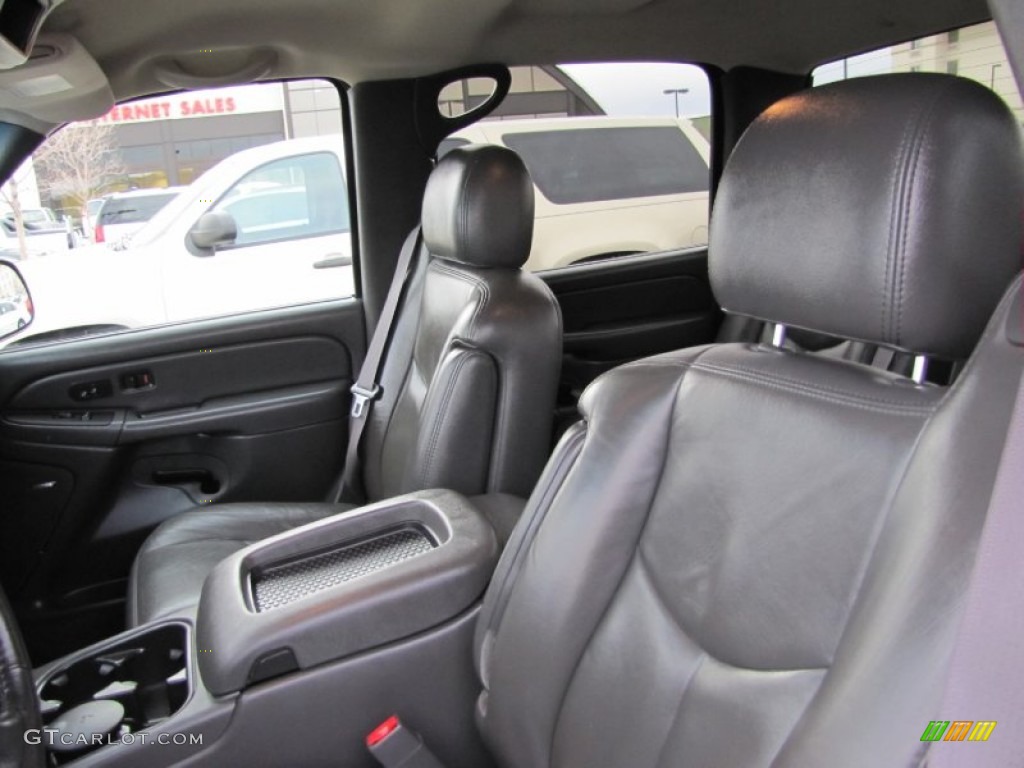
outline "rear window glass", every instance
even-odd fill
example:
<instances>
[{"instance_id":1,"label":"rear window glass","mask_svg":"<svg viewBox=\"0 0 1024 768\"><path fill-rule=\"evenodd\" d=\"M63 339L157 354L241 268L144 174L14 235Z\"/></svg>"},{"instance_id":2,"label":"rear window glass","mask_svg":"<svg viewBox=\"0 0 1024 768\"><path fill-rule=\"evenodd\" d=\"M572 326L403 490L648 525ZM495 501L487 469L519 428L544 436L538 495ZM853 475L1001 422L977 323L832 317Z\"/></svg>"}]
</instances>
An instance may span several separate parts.
<instances>
[{"instance_id":1,"label":"rear window glass","mask_svg":"<svg viewBox=\"0 0 1024 768\"><path fill-rule=\"evenodd\" d=\"M539 189L548 199L557 204L571 204L706 191L708 187L708 167L680 129L668 126L579 129L503 134L502 141L521 155Z\"/></svg>"},{"instance_id":2,"label":"rear window glass","mask_svg":"<svg viewBox=\"0 0 1024 768\"><path fill-rule=\"evenodd\" d=\"M176 192L108 200L99 217L101 224L106 225L126 224L146 222L176 196Z\"/></svg>"}]
</instances>

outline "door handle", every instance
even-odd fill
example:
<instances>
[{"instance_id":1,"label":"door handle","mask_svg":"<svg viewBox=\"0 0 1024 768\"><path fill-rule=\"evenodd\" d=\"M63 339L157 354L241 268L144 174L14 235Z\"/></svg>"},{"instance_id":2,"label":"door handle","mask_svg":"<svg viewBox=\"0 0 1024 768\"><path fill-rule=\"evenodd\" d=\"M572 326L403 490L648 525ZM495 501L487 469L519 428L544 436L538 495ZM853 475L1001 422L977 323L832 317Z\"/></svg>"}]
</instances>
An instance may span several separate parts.
<instances>
[{"instance_id":1,"label":"door handle","mask_svg":"<svg viewBox=\"0 0 1024 768\"><path fill-rule=\"evenodd\" d=\"M174 486L198 486L200 493L207 495L213 495L219 492L221 488L221 482L211 471L201 468L182 468L178 469L157 469L153 471L152 476L153 482L159 485Z\"/></svg>"},{"instance_id":2,"label":"door handle","mask_svg":"<svg viewBox=\"0 0 1024 768\"><path fill-rule=\"evenodd\" d=\"M313 269L327 269L352 265L352 258L343 254L334 253L336 254L328 254L324 259L313 264Z\"/></svg>"}]
</instances>

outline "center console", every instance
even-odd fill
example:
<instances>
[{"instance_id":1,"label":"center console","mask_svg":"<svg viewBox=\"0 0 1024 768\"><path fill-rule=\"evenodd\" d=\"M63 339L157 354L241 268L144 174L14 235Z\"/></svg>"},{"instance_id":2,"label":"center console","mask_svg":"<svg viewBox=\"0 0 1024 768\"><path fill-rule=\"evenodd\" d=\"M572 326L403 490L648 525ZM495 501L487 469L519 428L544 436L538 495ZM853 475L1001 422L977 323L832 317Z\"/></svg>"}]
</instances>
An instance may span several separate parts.
<instances>
[{"instance_id":1,"label":"center console","mask_svg":"<svg viewBox=\"0 0 1024 768\"><path fill-rule=\"evenodd\" d=\"M450 491L424 491L356 509L259 542L223 560L206 579L196 618L154 622L62 659L36 672L50 764L84 766L170 765L190 757L198 764L298 764L317 761L329 750L336 766L367 764L361 738L387 715L398 714L440 742L460 740L459 754L481 761L484 750L462 743L470 726L478 686L472 666L472 640L476 613L500 552L496 536L486 517L466 498Z\"/></svg>"},{"instance_id":2,"label":"center console","mask_svg":"<svg viewBox=\"0 0 1024 768\"><path fill-rule=\"evenodd\" d=\"M197 621L198 664L206 687L217 695L240 691L254 683L349 656L426 630L463 612L482 596L497 560L497 544L491 524L464 498L451 492L435 491L401 497L334 517L269 540L227 558L216 567L204 585Z\"/></svg>"}]
</instances>

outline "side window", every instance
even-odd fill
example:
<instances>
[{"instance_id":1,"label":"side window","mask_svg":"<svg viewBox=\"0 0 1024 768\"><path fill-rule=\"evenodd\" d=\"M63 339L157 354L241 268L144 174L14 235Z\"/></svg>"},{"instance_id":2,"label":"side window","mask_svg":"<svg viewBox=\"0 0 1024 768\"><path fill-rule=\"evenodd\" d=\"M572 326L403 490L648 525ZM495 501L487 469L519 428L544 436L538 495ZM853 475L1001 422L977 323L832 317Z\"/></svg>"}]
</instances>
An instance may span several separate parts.
<instances>
[{"instance_id":1,"label":"side window","mask_svg":"<svg viewBox=\"0 0 1024 768\"><path fill-rule=\"evenodd\" d=\"M669 63L618 63L513 67L511 92L491 116L447 138L437 152L442 156L461 143L490 143L508 146L520 154L531 173L535 185L536 213L533 245L527 267L537 272L597 260L700 247L707 244L709 171L710 89L705 72L697 66ZM480 100L469 81L446 87L441 111L458 115Z\"/></svg>"},{"instance_id":2,"label":"side window","mask_svg":"<svg viewBox=\"0 0 1024 768\"><path fill-rule=\"evenodd\" d=\"M340 93L334 84L318 79L182 92L118 105L99 118L68 125L51 135L0 190L0 247L19 262L36 315L29 326L0 343L36 343L347 297L355 293ZM224 212L228 217L203 216L212 211Z\"/></svg>"},{"instance_id":3,"label":"side window","mask_svg":"<svg viewBox=\"0 0 1024 768\"><path fill-rule=\"evenodd\" d=\"M991 89L1003 99L1016 115L1019 123L1024 127L1024 105L998 32L993 22L987 22L915 40L818 66L813 73L813 84L822 85L834 81L871 75L901 72L941 72L971 79Z\"/></svg>"},{"instance_id":4,"label":"side window","mask_svg":"<svg viewBox=\"0 0 1024 768\"><path fill-rule=\"evenodd\" d=\"M245 175L223 196L212 210L228 213L238 226L235 247L349 232L349 222L346 187L337 156L331 153L322 152L273 161Z\"/></svg>"}]
</instances>

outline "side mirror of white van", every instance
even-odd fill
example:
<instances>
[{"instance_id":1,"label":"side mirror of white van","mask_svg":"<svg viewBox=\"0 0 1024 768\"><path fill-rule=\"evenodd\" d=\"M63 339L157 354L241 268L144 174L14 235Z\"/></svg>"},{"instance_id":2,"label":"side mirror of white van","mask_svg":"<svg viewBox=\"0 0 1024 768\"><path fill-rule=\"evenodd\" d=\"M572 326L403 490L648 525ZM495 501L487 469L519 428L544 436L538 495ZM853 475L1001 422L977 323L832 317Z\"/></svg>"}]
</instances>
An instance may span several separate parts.
<instances>
[{"instance_id":1,"label":"side mirror of white van","mask_svg":"<svg viewBox=\"0 0 1024 768\"><path fill-rule=\"evenodd\" d=\"M204 214L198 219L189 232L189 239L193 245L205 254L213 253L219 247L233 244L237 236L237 225L233 217L228 213L221 211L212 211Z\"/></svg>"}]
</instances>

